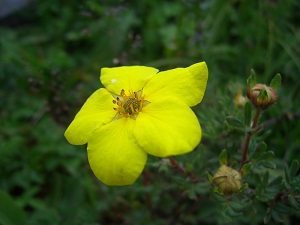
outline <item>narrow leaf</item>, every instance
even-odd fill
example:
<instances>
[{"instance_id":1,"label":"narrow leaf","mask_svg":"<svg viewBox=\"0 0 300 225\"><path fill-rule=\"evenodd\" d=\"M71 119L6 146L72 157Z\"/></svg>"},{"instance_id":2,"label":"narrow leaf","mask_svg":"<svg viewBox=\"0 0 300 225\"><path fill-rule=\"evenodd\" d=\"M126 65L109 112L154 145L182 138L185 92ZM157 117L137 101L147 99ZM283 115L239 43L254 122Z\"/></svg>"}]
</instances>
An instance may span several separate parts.
<instances>
[{"instance_id":1,"label":"narrow leaf","mask_svg":"<svg viewBox=\"0 0 300 225\"><path fill-rule=\"evenodd\" d=\"M225 194L216 187L214 188L214 192L220 195L224 195Z\"/></svg>"},{"instance_id":2,"label":"narrow leaf","mask_svg":"<svg viewBox=\"0 0 300 225\"><path fill-rule=\"evenodd\" d=\"M241 175L244 176L248 174L249 172L250 174L251 168L251 162L247 162L249 163L244 164L241 170Z\"/></svg>"},{"instance_id":3,"label":"narrow leaf","mask_svg":"<svg viewBox=\"0 0 300 225\"><path fill-rule=\"evenodd\" d=\"M250 89L257 84L256 79L256 75L254 70L252 68L250 74L250 75L247 80L247 88Z\"/></svg>"},{"instance_id":4,"label":"narrow leaf","mask_svg":"<svg viewBox=\"0 0 300 225\"><path fill-rule=\"evenodd\" d=\"M227 152L225 148L224 151L223 149L219 156L219 161L220 165L227 165Z\"/></svg>"},{"instance_id":5,"label":"narrow leaf","mask_svg":"<svg viewBox=\"0 0 300 225\"><path fill-rule=\"evenodd\" d=\"M280 176L276 177L276 178L272 180L273 181L269 183L269 186L280 187L282 184L282 178L283 177Z\"/></svg>"},{"instance_id":6,"label":"narrow leaf","mask_svg":"<svg viewBox=\"0 0 300 225\"><path fill-rule=\"evenodd\" d=\"M254 177L255 183L259 183L258 184L262 182L262 181L259 175L258 174L254 174Z\"/></svg>"},{"instance_id":7,"label":"narrow leaf","mask_svg":"<svg viewBox=\"0 0 300 225\"><path fill-rule=\"evenodd\" d=\"M266 151L268 152L264 152L262 155L262 159L266 160L267 159L273 158L275 154L274 153L273 151Z\"/></svg>"},{"instance_id":8,"label":"narrow leaf","mask_svg":"<svg viewBox=\"0 0 300 225\"><path fill-rule=\"evenodd\" d=\"M236 217L242 215L242 212L238 212L233 209L234 208L228 207L227 212L228 216L232 217Z\"/></svg>"},{"instance_id":9,"label":"narrow leaf","mask_svg":"<svg viewBox=\"0 0 300 225\"><path fill-rule=\"evenodd\" d=\"M212 178L213 178L211 174L207 172L206 173L208 181L212 182Z\"/></svg>"},{"instance_id":10,"label":"narrow leaf","mask_svg":"<svg viewBox=\"0 0 300 225\"><path fill-rule=\"evenodd\" d=\"M240 190L240 192L242 192L250 186L246 183L244 184L243 185Z\"/></svg>"},{"instance_id":11,"label":"narrow leaf","mask_svg":"<svg viewBox=\"0 0 300 225\"><path fill-rule=\"evenodd\" d=\"M226 121L231 127L239 129L244 129L245 127L243 122L237 118L232 116L229 116L225 118Z\"/></svg>"},{"instance_id":12,"label":"narrow leaf","mask_svg":"<svg viewBox=\"0 0 300 225\"><path fill-rule=\"evenodd\" d=\"M279 89L281 85L281 76L279 73L275 75L275 76L272 80L270 84L270 87L274 89L275 90Z\"/></svg>"},{"instance_id":13,"label":"narrow leaf","mask_svg":"<svg viewBox=\"0 0 300 225\"><path fill-rule=\"evenodd\" d=\"M269 178L269 173L270 172L266 171L263 176L262 181L262 183L265 189L266 185L267 186Z\"/></svg>"},{"instance_id":14,"label":"narrow leaf","mask_svg":"<svg viewBox=\"0 0 300 225\"><path fill-rule=\"evenodd\" d=\"M274 169L276 168L276 165L272 162L264 160L263 159L260 163L261 165L267 168Z\"/></svg>"},{"instance_id":15,"label":"narrow leaf","mask_svg":"<svg viewBox=\"0 0 300 225\"><path fill-rule=\"evenodd\" d=\"M265 142L260 142L258 148L257 146L257 150L261 152L265 152L265 151L267 148L267 146Z\"/></svg>"},{"instance_id":16,"label":"narrow leaf","mask_svg":"<svg viewBox=\"0 0 300 225\"><path fill-rule=\"evenodd\" d=\"M289 195L288 194L288 199L289 203L292 207L293 208L298 211L300 211L300 204L299 203L293 196Z\"/></svg>"},{"instance_id":17,"label":"narrow leaf","mask_svg":"<svg viewBox=\"0 0 300 225\"><path fill-rule=\"evenodd\" d=\"M284 181L284 186L287 191L290 192L291 191L291 187L289 183L285 182Z\"/></svg>"},{"instance_id":18,"label":"narrow leaf","mask_svg":"<svg viewBox=\"0 0 300 225\"><path fill-rule=\"evenodd\" d=\"M295 161L294 159L290 167L290 177L293 178L295 177L299 168L299 164L298 160L295 159Z\"/></svg>"},{"instance_id":19,"label":"narrow leaf","mask_svg":"<svg viewBox=\"0 0 300 225\"><path fill-rule=\"evenodd\" d=\"M271 208L268 208L267 212L264 218L264 224L269 224L269 223L271 216Z\"/></svg>"},{"instance_id":20,"label":"narrow leaf","mask_svg":"<svg viewBox=\"0 0 300 225\"><path fill-rule=\"evenodd\" d=\"M290 172L288 167L285 163L284 170L286 183L289 185L291 184L291 181Z\"/></svg>"},{"instance_id":21,"label":"narrow leaf","mask_svg":"<svg viewBox=\"0 0 300 225\"><path fill-rule=\"evenodd\" d=\"M253 155L253 159L256 160L263 158L261 157L264 152L266 151L267 147L267 146L264 142L260 142L258 146L257 146L255 151Z\"/></svg>"}]
</instances>

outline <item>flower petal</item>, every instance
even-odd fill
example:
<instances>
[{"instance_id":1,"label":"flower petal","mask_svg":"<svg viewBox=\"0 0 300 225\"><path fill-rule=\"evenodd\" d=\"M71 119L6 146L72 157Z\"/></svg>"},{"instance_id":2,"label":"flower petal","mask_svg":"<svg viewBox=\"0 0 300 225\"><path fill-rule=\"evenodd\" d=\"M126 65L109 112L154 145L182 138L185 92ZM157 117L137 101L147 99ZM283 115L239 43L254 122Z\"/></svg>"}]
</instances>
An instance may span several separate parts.
<instances>
[{"instance_id":1,"label":"flower petal","mask_svg":"<svg viewBox=\"0 0 300 225\"><path fill-rule=\"evenodd\" d=\"M207 66L205 62L201 62L192 65L186 68L179 68L160 72L151 79L146 85L143 90L145 97L148 101L153 102L157 99L162 98L166 96L173 96L178 98L185 102L187 105L192 106L196 105L202 101L206 87L208 76L208 71Z\"/></svg>"},{"instance_id":2,"label":"flower petal","mask_svg":"<svg viewBox=\"0 0 300 225\"><path fill-rule=\"evenodd\" d=\"M134 134L140 146L148 153L155 156L164 157L182 154L192 151L199 143L201 138L201 128L198 119L190 108L184 103L174 98L164 98L159 101L153 102L143 108L136 120L136 125L134 130Z\"/></svg>"},{"instance_id":3,"label":"flower petal","mask_svg":"<svg viewBox=\"0 0 300 225\"><path fill-rule=\"evenodd\" d=\"M102 68L100 78L101 82L107 89L115 94L119 95L121 90L124 89L126 94L128 94L128 91L138 91L142 89L152 76L156 74L159 71L156 69L151 67L141 66L121 66L123 67L107 68Z\"/></svg>"},{"instance_id":4,"label":"flower petal","mask_svg":"<svg viewBox=\"0 0 300 225\"><path fill-rule=\"evenodd\" d=\"M132 132L136 121L130 118L124 118L116 120L98 129L94 132L93 137L89 140L87 149L89 162L92 169L97 178L107 185L128 185L134 183L135 181L141 173L145 165L147 158L147 154L140 148L135 139Z\"/></svg>"},{"instance_id":5,"label":"flower petal","mask_svg":"<svg viewBox=\"0 0 300 225\"><path fill-rule=\"evenodd\" d=\"M113 109L114 105L112 101L114 98L106 89L102 88L94 92L86 101L69 126L65 132L65 136L68 141L72 144L77 145L81 145L87 143L89 138L93 132L96 128L100 127L109 122L115 117L116 113Z\"/></svg>"}]
</instances>

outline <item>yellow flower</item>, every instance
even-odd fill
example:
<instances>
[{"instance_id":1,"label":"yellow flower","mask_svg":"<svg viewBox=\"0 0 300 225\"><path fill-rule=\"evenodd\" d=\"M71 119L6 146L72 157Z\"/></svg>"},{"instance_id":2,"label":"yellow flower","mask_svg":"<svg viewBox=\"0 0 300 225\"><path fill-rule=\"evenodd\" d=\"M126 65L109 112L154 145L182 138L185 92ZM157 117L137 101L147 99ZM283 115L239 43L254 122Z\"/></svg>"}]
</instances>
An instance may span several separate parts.
<instances>
[{"instance_id":1,"label":"yellow flower","mask_svg":"<svg viewBox=\"0 0 300 225\"><path fill-rule=\"evenodd\" d=\"M199 144L201 137L201 129L197 118L190 107L200 103L204 94L208 77L208 71L205 61L186 68L178 68L161 72L154 68L142 66L127 66L112 68L102 68L100 77L101 83L107 88L100 88L89 97L65 132L65 137L71 144L78 145L87 144L87 150L89 163L96 177L107 185L128 185L134 183L141 173L145 165L148 154L160 157L183 154L191 151Z\"/></svg>"}]
</instances>

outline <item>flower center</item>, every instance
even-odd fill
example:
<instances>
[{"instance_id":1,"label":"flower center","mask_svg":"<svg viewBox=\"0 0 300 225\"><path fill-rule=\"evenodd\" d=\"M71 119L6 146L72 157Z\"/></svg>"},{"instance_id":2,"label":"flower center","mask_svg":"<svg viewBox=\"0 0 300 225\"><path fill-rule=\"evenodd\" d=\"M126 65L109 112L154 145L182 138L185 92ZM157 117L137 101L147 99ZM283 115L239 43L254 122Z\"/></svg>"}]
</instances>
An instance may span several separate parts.
<instances>
[{"instance_id":1,"label":"flower center","mask_svg":"<svg viewBox=\"0 0 300 225\"><path fill-rule=\"evenodd\" d=\"M129 92L128 96L126 95L124 89L122 89L120 94L121 95L116 97L113 101L113 103L119 106L113 109L118 112L117 116L117 120L120 116L130 117L134 119L136 119L138 114L147 103L147 102L142 95L142 91L134 92Z\"/></svg>"}]
</instances>

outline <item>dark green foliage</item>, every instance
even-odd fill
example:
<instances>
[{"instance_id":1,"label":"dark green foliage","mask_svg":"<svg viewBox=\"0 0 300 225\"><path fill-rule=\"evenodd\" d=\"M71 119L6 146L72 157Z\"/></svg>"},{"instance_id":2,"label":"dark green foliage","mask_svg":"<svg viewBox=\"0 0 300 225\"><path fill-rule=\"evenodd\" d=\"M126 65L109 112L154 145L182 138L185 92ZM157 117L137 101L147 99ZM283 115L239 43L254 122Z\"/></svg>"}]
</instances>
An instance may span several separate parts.
<instances>
[{"instance_id":1,"label":"dark green foliage","mask_svg":"<svg viewBox=\"0 0 300 225\"><path fill-rule=\"evenodd\" d=\"M20 209L13 200L10 196L1 190L0 191L0 223L2 224L13 225L24 224L24 225L27 223L26 216L25 212Z\"/></svg>"},{"instance_id":2,"label":"dark green foliage","mask_svg":"<svg viewBox=\"0 0 300 225\"><path fill-rule=\"evenodd\" d=\"M137 1L100 1L96 0L80 1L61 0L41 1L33 0L24 8L0 19L0 225L22 224L43 225L145 224L158 225L167 224L291 224L300 219L300 179L299 175L300 143L299 139L300 127L300 79L300 45L299 16L300 4L298 0L228 1L216 0L194 1L161 1L155 0ZM71 146L62 135L66 128L89 95L99 87L99 71L101 67L141 64L164 69L185 66L203 60L207 62L210 74L207 89L202 103L193 108L200 121L203 133L201 144L191 153L173 158L186 170L182 173L169 166L168 161L150 157L143 174L134 185L126 187L107 187L96 180L89 167L84 146ZM214 174L219 166L219 154L226 148L226 164L239 171L244 137L247 132L253 134L246 159L252 164L245 164L243 182L249 184L249 188L229 196L221 196L213 192L214 187L206 178L206 172ZM240 88L245 96L248 78L252 67L256 72L256 79L248 80L248 87L257 81L269 84L275 74L280 73L270 84L276 89L279 85L279 77L282 83L278 90L279 101L261 115L258 125L255 129L250 128L254 110L249 102L243 109L235 106L233 99ZM224 151L220 161L225 164Z\"/></svg>"}]
</instances>

